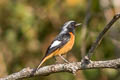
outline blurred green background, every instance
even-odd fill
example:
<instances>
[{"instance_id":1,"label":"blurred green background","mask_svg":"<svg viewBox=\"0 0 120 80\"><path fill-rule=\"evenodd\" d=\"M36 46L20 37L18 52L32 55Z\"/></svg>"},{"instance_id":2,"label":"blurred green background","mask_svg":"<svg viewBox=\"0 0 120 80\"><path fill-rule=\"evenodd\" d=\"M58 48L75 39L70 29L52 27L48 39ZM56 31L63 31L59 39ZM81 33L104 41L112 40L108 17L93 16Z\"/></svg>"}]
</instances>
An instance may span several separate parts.
<instances>
[{"instance_id":1,"label":"blurred green background","mask_svg":"<svg viewBox=\"0 0 120 80\"><path fill-rule=\"evenodd\" d=\"M80 61L82 57L81 55L85 55L85 54L89 49L92 44L95 40L98 35L102 30L107 23L111 20L115 13L119 13L120 11L120 4L119 0L0 0L0 77L3 77L12 73L19 71L24 68L27 67L35 68L39 64L41 59L44 55L47 48L50 43L54 38L60 31L61 27L65 22L70 20L74 20L79 23L79 22L84 24L85 22L86 12L91 15L89 22L86 27L84 26L80 27L76 29L76 39L75 44L72 50L67 55L67 59L71 62ZM116 69L93 69L89 70L82 70L78 71L76 75L74 75L70 73L65 72L55 73L48 76L42 76L25 79L23 80L78 80L120 80L120 71L119 69L115 70ZM113 25L113 26L105 36L103 40L99 46L94 53L95 53L92 58L92 60L107 60L114 59L120 57L120 20ZM43 66L53 64L55 64L55 60L52 58L45 62ZM87 7L90 1L91 5ZM90 9L87 11L88 7Z\"/></svg>"}]
</instances>

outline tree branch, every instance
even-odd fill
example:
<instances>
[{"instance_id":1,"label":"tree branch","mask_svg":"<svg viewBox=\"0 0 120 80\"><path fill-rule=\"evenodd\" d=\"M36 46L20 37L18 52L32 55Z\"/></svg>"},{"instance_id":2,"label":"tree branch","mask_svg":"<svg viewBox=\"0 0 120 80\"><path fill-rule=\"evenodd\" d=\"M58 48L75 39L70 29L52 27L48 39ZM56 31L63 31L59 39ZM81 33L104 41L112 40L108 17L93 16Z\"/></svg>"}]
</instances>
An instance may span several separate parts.
<instances>
[{"instance_id":1,"label":"tree branch","mask_svg":"<svg viewBox=\"0 0 120 80\"><path fill-rule=\"evenodd\" d=\"M35 72L33 76L32 72L33 73L35 69L31 69L28 67L29 68L25 68L20 71L16 73L14 73L4 78L0 78L0 80L14 80L26 78L37 76L40 75L38 76L43 75L48 75L52 73L65 72L75 72L79 70L90 69L105 68L116 68L114 69L119 68L120 68L120 58L118 59L111 60L105 61L90 61L92 62L87 65L83 66L82 66L81 62L75 62L67 64L59 64L47 66L41 68L36 72Z\"/></svg>"},{"instance_id":2,"label":"tree branch","mask_svg":"<svg viewBox=\"0 0 120 80\"><path fill-rule=\"evenodd\" d=\"M94 42L89 50L87 55L83 58L83 63L85 61L89 61L91 57L92 56L94 51L100 43L103 38L105 34L112 26L120 17L120 14L116 14L113 18L105 27L102 31L98 36L96 39L96 41Z\"/></svg>"}]
</instances>

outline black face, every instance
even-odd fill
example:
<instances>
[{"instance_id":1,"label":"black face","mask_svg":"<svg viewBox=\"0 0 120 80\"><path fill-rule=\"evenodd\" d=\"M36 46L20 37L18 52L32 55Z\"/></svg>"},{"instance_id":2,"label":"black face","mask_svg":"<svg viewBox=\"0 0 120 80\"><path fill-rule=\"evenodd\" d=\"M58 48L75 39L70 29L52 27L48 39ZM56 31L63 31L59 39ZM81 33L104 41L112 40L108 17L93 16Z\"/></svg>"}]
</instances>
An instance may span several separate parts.
<instances>
[{"instance_id":1,"label":"black face","mask_svg":"<svg viewBox=\"0 0 120 80\"><path fill-rule=\"evenodd\" d=\"M63 25L62 32L73 32L74 34L74 31L77 25L78 26L80 25L78 24L74 21L69 21L67 22Z\"/></svg>"},{"instance_id":2,"label":"black face","mask_svg":"<svg viewBox=\"0 0 120 80\"><path fill-rule=\"evenodd\" d=\"M76 24L76 22L74 21L69 21L65 23L63 27L63 28L72 29L70 28L74 29Z\"/></svg>"},{"instance_id":3,"label":"black face","mask_svg":"<svg viewBox=\"0 0 120 80\"><path fill-rule=\"evenodd\" d=\"M68 28L70 28L74 29L76 24L75 20L74 22L71 22L68 26Z\"/></svg>"},{"instance_id":4,"label":"black face","mask_svg":"<svg viewBox=\"0 0 120 80\"><path fill-rule=\"evenodd\" d=\"M75 27L76 23L77 22L71 22L71 24L70 25Z\"/></svg>"},{"instance_id":5,"label":"black face","mask_svg":"<svg viewBox=\"0 0 120 80\"><path fill-rule=\"evenodd\" d=\"M75 27L76 23L75 21L69 21L66 25L67 27L65 28L67 28L69 32L73 32L76 26Z\"/></svg>"}]
</instances>

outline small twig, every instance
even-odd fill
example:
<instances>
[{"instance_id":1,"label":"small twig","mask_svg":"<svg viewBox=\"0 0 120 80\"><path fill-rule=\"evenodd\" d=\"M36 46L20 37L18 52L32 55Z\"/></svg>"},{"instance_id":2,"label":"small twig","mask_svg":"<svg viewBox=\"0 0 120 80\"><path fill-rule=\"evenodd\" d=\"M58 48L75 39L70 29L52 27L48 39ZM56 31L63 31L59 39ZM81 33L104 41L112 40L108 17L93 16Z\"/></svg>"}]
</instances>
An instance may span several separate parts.
<instances>
[{"instance_id":1,"label":"small twig","mask_svg":"<svg viewBox=\"0 0 120 80\"><path fill-rule=\"evenodd\" d=\"M93 44L89 50L87 55L84 57L83 61L86 61L84 60L89 61L91 57L92 56L94 51L100 43L103 38L105 34L111 27L120 17L120 14L116 14L113 18L105 27L102 31L98 36L96 39L96 40Z\"/></svg>"},{"instance_id":2,"label":"small twig","mask_svg":"<svg viewBox=\"0 0 120 80\"><path fill-rule=\"evenodd\" d=\"M116 68L114 69L120 68L120 58L118 59L111 60L105 61L91 61L91 63L83 67L81 64L81 62L77 62L66 64L59 64L53 65L45 66L41 68L33 75L32 76L32 71L33 73L35 69L31 69L28 67L29 68L25 68L18 72L12 74L4 78L0 78L0 80L15 80L28 78L37 76L40 75L38 76L42 75L41 76L45 75L43 76L48 75L53 73L64 72L74 72L75 70L75 72L79 70L90 69L105 68Z\"/></svg>"}]
</instances>

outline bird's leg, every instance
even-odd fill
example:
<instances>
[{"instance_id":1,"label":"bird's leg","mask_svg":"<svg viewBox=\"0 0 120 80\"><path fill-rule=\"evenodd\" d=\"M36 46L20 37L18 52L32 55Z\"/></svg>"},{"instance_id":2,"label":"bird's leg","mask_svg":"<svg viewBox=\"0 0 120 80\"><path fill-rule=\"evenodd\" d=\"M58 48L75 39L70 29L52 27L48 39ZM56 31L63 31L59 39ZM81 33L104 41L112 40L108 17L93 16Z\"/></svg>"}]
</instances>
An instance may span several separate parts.
<instances>
[{"instance_id":1,"label":"bird's leg","mask_svg":"<svg viewBox=\"0 0 120 80\"><path fill-rule=\"evenodd\" d=\"M57 65L59 63L56 56L54 56L54 58Z\"/></svg>"},{"instance_id":2,"label":"bird's leg","mask_svg":"<svg viewBox=\"0 0 120 80\"><path fill-rule=\"evenodd\" d=\"M64 58L60 53L59 56L59 57L65 61L67 63L71 63L69 61Z\"/></svg>"}]
</instances>

